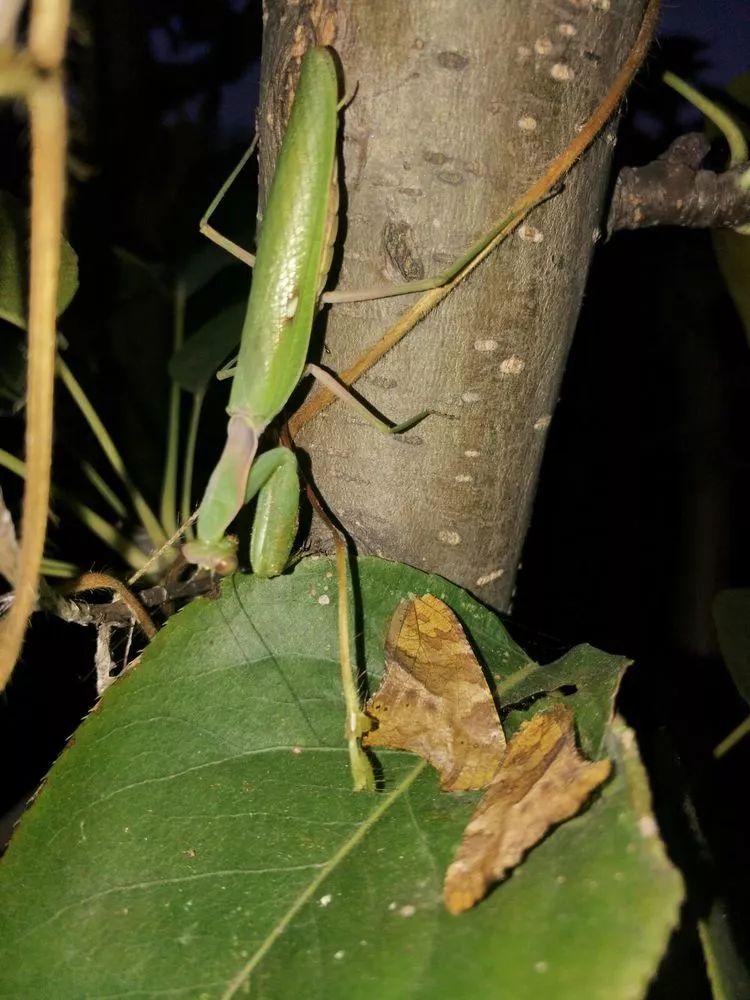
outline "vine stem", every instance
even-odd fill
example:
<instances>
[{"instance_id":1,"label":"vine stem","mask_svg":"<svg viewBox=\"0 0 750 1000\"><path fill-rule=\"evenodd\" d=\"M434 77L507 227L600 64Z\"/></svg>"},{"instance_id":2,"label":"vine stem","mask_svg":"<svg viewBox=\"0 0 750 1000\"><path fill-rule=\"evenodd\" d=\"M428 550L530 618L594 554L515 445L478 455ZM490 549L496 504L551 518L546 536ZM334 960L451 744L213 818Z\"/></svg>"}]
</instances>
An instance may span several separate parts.
<instances>
[{"instance_id":1,"label":"vine stem","mask_svg":"<svg viewBox=\"0 0 750 1000\"><path fill-rule=\"evenodd\" d=\"M5 688L20 653L28 619L34 609L45 540L50 488L56 343L56 313L61 234L65 191L66 109L60 66L65 46L69 12L68 0L33 0L29 33L29 53L36 72L26 95L31 129L31 238L28 333L27 416L25 439L27 477L24 490L15 599L0 628L0 690Z\"/></svg>"},{"instance_id":2,"label":"vine stem","mask_svg":"<svg viewBox=\"0 0 750 1000\"><path fill-rule=\"evenodd\" d=\"M649 0L636 38L629 54L605 95L583 127L564 150L550 162L542 175L521 195L510 209L474 246L467 256L471 257L455 277L445 284L426 292L350 367L340 374L339 380L347 385L354 383L396 345L420 321L459 284L504 240L512 233L535 207L547 199L580 157L589 147L614 113L646 55L658 22L659 0ZM291 416L288 427L292 437L307 423L333 403L336 397L329 390L322 390L307 401Z\"/></svg>"}]
</instances>

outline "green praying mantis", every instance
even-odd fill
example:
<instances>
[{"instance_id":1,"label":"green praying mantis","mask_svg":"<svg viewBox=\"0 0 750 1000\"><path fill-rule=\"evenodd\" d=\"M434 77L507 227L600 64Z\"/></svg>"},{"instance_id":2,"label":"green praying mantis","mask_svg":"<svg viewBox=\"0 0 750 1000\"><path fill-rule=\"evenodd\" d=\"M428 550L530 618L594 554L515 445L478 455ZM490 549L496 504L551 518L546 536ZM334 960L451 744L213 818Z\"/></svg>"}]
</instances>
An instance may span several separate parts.
<instances>
[{"instance_id":1,"label":"green praying mantis","mask_svg":"<svg viewBox=\"0 0 750 1000\"><path fill-rule=\"evenodd\" d=\"M430 278L381 288L324 293L337 228L338 196L336 153L338 114L346 99L339 101L336 64L329 48L310 48L303 58L298 85L271 186L255 258L212 229L206 221L252 151L248 151L204 216L201 228L215 242L255 268L227 412L229 417L225 447L205 489L198 513L197 537L183 546L185 560L224 576L237 568L236 542L226 531L242 507L258 496L249 550L254 573L267 578L281 573L287 564L298 526L299 488L296 459L288 448L276 447L256 457L260 435L282 411L304 373L310 374L380 431L393 434L407 430L428 415L428 410L392 426L379 419L326 371L306 361L315 314L321 302L359 301L438 289L474 265L533 207L548 196L553 184L544 177L502 219L447 270Z\"/></svg>"},{"instance_id":2,"label":"green praying mantis","mask_svg":"<svg viewBox=\"0 0 750 1000\"><path fill-rule=\"evenodd\" d=\"M229 417L225 447L206 487L198 515L196 539L182 546L186 560L225 576L237 568L236 541L225 533L242 506L258 496L250 547L251 566L257 575L268 577L280 574L288 562L298 525L299 487L296 458L289 449L280 445L256 457L260 435L274 418L280 414L303 374L311 374L380 430L388 434L404 431L426 416L425 412L394 426L386 425L354 398L332 376L314 364L305 365L314 318L323 293L331 261L338 219L338 191L336 161L337 122L339 109L337 72L332 52L325 48L312 48L306 53L268 200L254 265L254 276L227 410ZM413 286L401 286L381 292L347 293L348 299L415 290ZM218 239L222 246L233 248L227 239Z\"/></svg>"}]
</instances>

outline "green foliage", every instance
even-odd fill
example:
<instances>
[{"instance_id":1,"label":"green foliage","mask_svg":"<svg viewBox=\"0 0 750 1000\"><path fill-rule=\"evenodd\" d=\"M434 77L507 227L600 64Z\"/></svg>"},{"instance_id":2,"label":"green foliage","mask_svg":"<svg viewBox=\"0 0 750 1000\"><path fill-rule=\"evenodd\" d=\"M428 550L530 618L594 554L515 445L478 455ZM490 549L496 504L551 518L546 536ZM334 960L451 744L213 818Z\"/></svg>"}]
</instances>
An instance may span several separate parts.
<instances>
[{"instance_id":1,"label":"green foliage","mask_svg":"<svg viewBox=\"0 0 750 1000\"><path fill-rule=\"evenodd\" d=\"M741 320L750 346L750 236L730 230L716 230L712 232L713 246L721 274Z\"/></svg>"},{"instance_id":2,"label":"green foliage","mask_svg":"<svg viewBox=\"0 0 750 1000\"><path fill-rule=\"evenodd\" d=\"M443 876L477 796L441 794L428 766L407 754L381 753L383 789L375 795L351 793L337 650L335 573L328 559L309 559L286 576L270 580L237 576L225 582L220 599L196 601L167 624L135 670L111 688L54 768L7 852L0 888L0 993L14 998L131 995L208 998L244 995L271 997L490 998L623 1000L642 996L676 920L682 882L666 858L649 810L649 796L631 733L608 722L623 660L581 647L547 671L555 680L580 686L566 701L585 718L586 740L615 758L615 776L587 811L549 836L512 877L471 913L450 917L440 901ZM535 669L495 616L450 583L406 567L371 558L356 563L357 649L372 690L382 669L384 637L390 617L401 598L429 591L453 606L501 691L515 671Z\"/></svg>"},{"instance_id":3,"label":"green foliage","mask_svg":"<svg viewBox=\"0 0 750 1000\"><path fill-rule=\"evenodd\" d=\"M720 650L725 663L740 694L750 705L750 589L727 589L716 595L713 609Z\"/></svg>"},{"instance_id":4,"label":"green foliage","mask_svg":"<svg viewBox=\"0 0 750 1000\"><path fill-rule=\"evenodd\" d=\"M750 344L750 234L731 230L716 230L711 233L715 253L721 274L743 324L748 341ZM746 139L750 138L750 71L734 79L726 89L738 106L747 112L747 121L743 121L737 116L736 121ZM709 133L716 134L715 129L710 128Z\"/></svg>"},{"instance_id":5,"label":"green foliage","mask_svg":"<svg viewBox=\"0 0 750 1000\"><path fill-rule=\"evenodd\" d=\"M243 323L247 309L247 297L249 282L248 268L225 267L191 295L187 310L190 321L186 342L173 356L169 365L169 375L184 390L197 395L204 391L220 366L239 344Z\"/></svg>"},{"instance_id":6,"label":"green foliage","mask_svg":"<svg viewBox=\"0 0 750 1000\"><path fill-rule=\"evenodd\" d=\"M567 697L575 710L578 733L582 749L587 756L595 759L602 756L607 732L607 725L623 673L629 662L624 658L610 655L586 644L572 649L558 660L546 665L531 665L516 672L499 684L498 696L501 706L516 706L540 692L554 692L543 699L535 699L530 709L516 708L506 717L505 728L509 737L529 715L548 709L552 700L559 698L558 690L575 688L575 694Z\"/></svg>"},{"instance_id":7,"label":"green foliage","mask_svg":"<svg viewBox=\"0 0 750 1000\"><path fill-rule=\"evenodd\" d=\"M8 193L0 192L0 318L22 328L26 327L28 292L28 222L26 209ZM57 308L58 316L66 309L78 287L78 269L77 256L68 242L62 239Z\"/></svg>"}]
</instances>

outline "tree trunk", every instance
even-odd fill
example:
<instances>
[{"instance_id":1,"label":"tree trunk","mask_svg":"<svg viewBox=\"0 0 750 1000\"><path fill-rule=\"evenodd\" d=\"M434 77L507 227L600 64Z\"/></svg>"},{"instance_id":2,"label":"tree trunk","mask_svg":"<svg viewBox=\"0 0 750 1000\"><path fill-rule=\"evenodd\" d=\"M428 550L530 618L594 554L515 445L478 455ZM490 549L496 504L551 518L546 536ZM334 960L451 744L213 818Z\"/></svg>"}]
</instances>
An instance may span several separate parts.
<instances>
[{"instance_id":1,"label":"tree trunk","mask_svg":"<svg viewBox=\"0 0 750 1000\"><path fill-rule=\"evenodd\" d=\"M601 98L631 47L643 13L642 0L511 0L481 3L452 0L306 0L296 5L266 0L261 113L262 181L269 178L303 52L313 44L331 45L340 57L348 93L356 92L343 115L343 175L340 231L345 242L336 286L344 290L396 283L440 272L491 226L567 144ZM548 201L355 387L382 413L397 422L425 408L434 413L403 436L382 436L338 402L304 428L297 442L309 455L316 485L359 548L442 574L500 610L508 607L533 500L543 450L601 221L614 136L612 124L567 178L564 191ZM329 308L321 363L337 372L357 358L411 303L410 297Z\"/></svg>"}]
</instances>

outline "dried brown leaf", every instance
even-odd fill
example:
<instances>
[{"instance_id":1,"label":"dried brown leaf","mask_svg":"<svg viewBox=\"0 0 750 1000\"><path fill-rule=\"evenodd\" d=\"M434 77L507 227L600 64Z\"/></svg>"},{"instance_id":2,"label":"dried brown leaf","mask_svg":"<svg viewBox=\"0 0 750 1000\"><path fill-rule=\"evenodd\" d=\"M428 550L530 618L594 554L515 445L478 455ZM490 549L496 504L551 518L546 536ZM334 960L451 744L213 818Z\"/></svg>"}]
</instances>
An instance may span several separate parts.
<instances>
[{"instance_id":1,"label":"dried brown leaf","mask_svg":"<svg viewBox=\"0 0 750 1000\"><path fill-rule=\"evenodd\" d=\"M381 687L368 703L367 712L378 724L363 739L364 746L411 750L426 759L440 772L442 790L453 791L484 788L493 777L505 753L505 739L492 696L482 670L455 614L433 594L400 603L392 619L385 645L385 670Z\"/></svg>"},{"instance_id":2,"label":"dried brown leaf","mask_svg":"<svg viewBox=\"0 0 750 1000\"><path fill-rule=\"evenodd\" d=\"M575 744L573 715L564 706L558 705L524 723L508 745L505 759L467 826L455 857L447 871L444 884L444 903L451 913L458 914L471 907L485 895L491 885L503 879L529 849L538 843L551 827L575 815L593 792L610 775L611 765L607 760L590 762L581 757Z\"/></svg>"}]
</instances>

